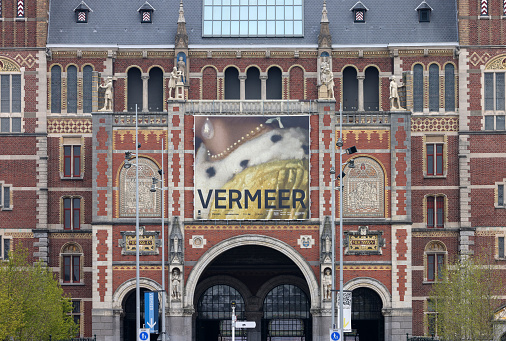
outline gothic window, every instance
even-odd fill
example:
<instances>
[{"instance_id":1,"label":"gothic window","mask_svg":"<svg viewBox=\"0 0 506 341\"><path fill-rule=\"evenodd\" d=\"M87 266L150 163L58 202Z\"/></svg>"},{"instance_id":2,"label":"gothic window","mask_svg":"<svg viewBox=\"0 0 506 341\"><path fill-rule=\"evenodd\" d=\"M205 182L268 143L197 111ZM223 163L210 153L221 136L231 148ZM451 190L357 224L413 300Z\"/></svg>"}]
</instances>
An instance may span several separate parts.
<instances>
[{"instance_id":1,"label":"gothic window","mask_svg":"<svg viewBox=\"0 0 506 341\"><path fill-rule=\"evenodd\" d=\"M68 243L63 246L60 253L60 282L66 284L71 284L82 283L83 279L82 273L83 263L83 253L82 249L80 245L75 243Z\"/></svg>"},{"instance_id":2,"label":"gothic window","mask_svg":"<svg viewBox=\"0 0 506 341\"><path fill-rule=\"evenodd\" d=\"M248 2L243 0L204 0L203 21L203 27L202 31L204 37L264 37L269 36L284 37L303 36L303 14L304 12L302 0L274 0L252 1Z\"/></svg>"},{"instance_id":3,"label":"gothic window","mask_svg":"<svg viewBox=\"0 0 506 341\"><path fill-rule=\"evenodd\" d=\"M426 246L424 255L425 281L430 282L438 281L442 279L444 269L446 265L447 261L447 251L446 247L442 242L436 241L430 241Z\"/></svg>"},{"instance_id":4,"label":"gothic window","mask_svg":"<svg viewBox=\"0 0 506 341\"><path fill-rule=\"evenodd\" d=\"M73 65L67 67L67 113L77 113L77 67Z\"/></svg>"},{"instance_id":5,"label":"gothic window","mask_svg":"<svg viewBox=\"0 0 506 341\"><path fill-rule=\"evenodd\" d=\"M245 99L261 99L261 89L260 72L258 68L254 67L250 67L247 71L247 77L245 83Z\"/></svg>"},{"instance_id":6,"label":"gothic window","mask_svg":"<svg viewBox=\"0 0 506 341\"><path fill-rule=\"evenodd\" d=\"M357 72L355 68L351 67L346 67L343 71L343 111L356 111L358 108L358 85Z\"/></svg>"},{"instance_id":7,"label":"gothic window","mask_svg":"<svg viewBox=\"0 0 506 341\"><path fill-rule=\"evenodd\" d=\"M93 70L92 66L88 65L87 65L83 67L83 112L86 113L91 113L92 111L92 74Z\"/></svg>"},{"instance_id":8,"label":"gothic window","mask_svg":"<svg viewBox=\"0 0 506 341\"><path fill-rule=\"evenodd\" d=\"M424 100L424 88L423 71L423 67L420 63L413 66L413 112L423 112Z\"/></svg>"},{"instance_id":9,"label":"gothic window","mask_svg":"<svg viewBox=\"0 0 506 341\"><path fill-rule=\"evenodd\" d=\"M163 73L161 69L157 67L155 67L150 70L149 74L148 87L148 110L151 112L163 112Z\"/></svg>"},{"instance_id":10,"label":"gothic window","mask_svg":"<svg viewBox=\"0 0 506 341\"><path fill-rule=\"evenodd\" d=\"M439 112L439 68L437 64L431 64L429 67L429 112Z\"/></svg>"},{"instance_id":11,"label":"gothic window","mask_svg":"<svg viewBox=\"0 0 506 341\"><path fill-rule=\"evenodd\" d=\"M143 86L141 76L141 70L137 68L133 67L128 70L127 76L128 98L127 104L129 112L136 112L136 104L138 111L142 111L143 105Z\"/></svg>"},{"instance_id":12,"label":"gothic window","mask_svg":"<svg viewBox=\"0 0 506 341\"><path fill-rule=\"evenodd\" d=\"M58 65L54 65L51 69L51 113L61 113L61 67Z\"/></svg>"},{"instance_id":13,"label":"gothic window","mask_svg":"<svg viewBox=\"0 0 506 341\"><path fill-rule=\"evenodd\" d=\"M234 67L228 67L225 71L225 100L240 100L240 87L239 74L238 70Z\"/></svg>"},{"instance_id":14,"label":"gothic window","mask_svg":"<svg viewBox=\"0 0 506 341\"><path fill-rule=\"evenodd\" d=\"M159 166L148 158L137 158L130 161L138 165L126 169L122 166L120 173L120 181L119 196L120 206L119 213L120 217L136 217L136 168L139 167L139 213L140 217L160 217L161 213L161 198L160 193L150 191L153 177L159 177L158 172Z\"/></svg>"},{"instance_id":15,"label":"gothic window","mask_svg":"<svg viewBox=\"0 0 506 341\"><path fill-rule=\"evenodd\" d=\"M282 74L281 70L277 67L271 67L268 71L268 77L266 81L266 99L282 99Z\"/></svg>"},{"instance_id":16,"label":"gothic window","mask_svg":"<svg viewBox=\"0 0 506 341\"><path fill-rule=\"evenodd\" d=\"M5 113L21 113L21 75L17 74L2 74L0 77L1 88L0 89L0 99L1 103L0 108L0 112Z\"/></svg>"},{"instance_id":17,"label":"gothic window","mask_svg":"<svg viewBox=\"0 0 506 341\"><path fill-rule=\"evenodd\" d=\"M454 74L455 68L453 64L447 64L445 67L445 111L455 111L455 76Z\"/></svg>"},{"instance_id":18,"label":"gothic window","mask_svg":"<svg viewBox=\"0 0 506 341\"><path fill-rule=\"evenodd\" d=\"M379 111L379 72L377 68L373 67L369 67L365 70L364 89L364 111Z\"/></svg>"},{"instance_id":19,"label":"gothic window","mask_svg":"<svg viewBox=\"0 0 506 341\"><path fill-rule=\"evenodd\" d=\"M358 157L354 159L355 168L349 168L348 166L343 170L345 174L343 178L343 206L343 217L371 217L384 218L384 185L385 181L384 172L380 164L371 158L365 157Z\"/></svg>"}]
</instances>

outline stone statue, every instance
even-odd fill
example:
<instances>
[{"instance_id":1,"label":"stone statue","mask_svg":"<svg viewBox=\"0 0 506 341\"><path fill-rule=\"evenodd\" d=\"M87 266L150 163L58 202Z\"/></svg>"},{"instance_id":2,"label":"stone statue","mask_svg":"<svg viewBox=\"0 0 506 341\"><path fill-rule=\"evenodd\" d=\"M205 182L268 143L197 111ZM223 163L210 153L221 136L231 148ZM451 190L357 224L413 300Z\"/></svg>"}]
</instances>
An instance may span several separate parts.
<instances>
[{"instance_id":1,"label":"stone statue","mask_svg":"<svg viewBox=\"0 0 506 341\"><path fill-rule=\"evenodd\" d=\"M173 300L179 300L181 299L180 286L181 282L180 275L180 271L178 268L174 268L172 272L171 287L171 296Z\"/></svg>"},{"instance_id":2,"label":"stone statue","mask_svg":"<svg viewBox=\"0 0 506 341\"><path fill-rule=\"evenodd\" d=\"M326 300L330 300L332 295L331 296L332 290L332 280L331 269L327 267L324 271L323 282L323 299Z\"/></svg>"},{"instance_id":3,"label":"stone statue","mask_svg":"<svg viewBox=\"0 0 506 341\"><path fill-rule=\"evenodd\" d=\"M400 103L400 101L398 93L398 84L397 84L395 76L390 77L390 101L391 109L402 109Z\"/></svg>"},{"instance_id":4,"label":"stone statue","mask_svg":"<svg viewBox=\"0 0 506 341\"><path fill-rule=\"evenodd\" d=\"M323 91L320 92L320 97L334 99L334 78L333 73L331 70L330 64L327 57L323 57L320 66L320 77L321 87L323 87Z\"/></svg>"},{"instance_id":5,"label":"stone statue","mask_svg":"<svg viewBox=\"0 0 506 341\"><path fill-rule=\"evenodd\" d=\"M185 83L187 78L186 71L186 64L182 56L179 56L179 58L177 64L177 68L180 73L181 71L181 82Z\"/></svg>"},{"instance_id":6,"label":"stone statue","mask_svg":"<svg viewBox=\"0 0 506 341\"><path fill-rule=\"evenodd\" d=\"M111 77L108 77L105 85L100 84L99 87L105 89L104 96L104 105L100 111L112 111L112 90L113 86L112 79Z\"/></svg>"},{"instance_id":7,"label":"stone statue","mask_svg":"<svg viewBox=\"0 0 506 341\"><path fill-rule=\"evenodd\" d=\"M169 99L173 99L172 93L173 89L175 89L179 79L180 79L181 75L181 72L176 69L178 68L174 67L173 66L173 70L170 75L169 84Z\"/></svg>"}]
</instances>

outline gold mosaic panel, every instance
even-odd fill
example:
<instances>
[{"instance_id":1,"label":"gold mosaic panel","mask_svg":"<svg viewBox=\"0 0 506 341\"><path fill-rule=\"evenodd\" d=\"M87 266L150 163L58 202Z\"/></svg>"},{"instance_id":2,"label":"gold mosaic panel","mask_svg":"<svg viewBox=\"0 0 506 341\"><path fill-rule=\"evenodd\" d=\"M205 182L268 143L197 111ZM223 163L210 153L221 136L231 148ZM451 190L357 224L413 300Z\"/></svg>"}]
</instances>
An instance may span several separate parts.
<instances>
[{"instance_id":1,"label":"gold mosaic panel","mask_svg":"<svg viewBox=\"0 0 506 341\"><path fill-rule=\"evenodd\" d=\"M412 117L411 122L411 132L443 132L458 131L459 125L457 117Z\"/></svg>"},{"instance_id":2,"label":"gold mosaic panel","mask_svg":"<svg viewBox=\"0 0 506 341\"><path fill-rule=\"evenodd\" d=\"M76 118L74 119L48 119L47 126L47 131L49 134L54 133L76 133L81 134L88 133L92 133L92 119L80 119Z\"/></svg>"}]
</instances>

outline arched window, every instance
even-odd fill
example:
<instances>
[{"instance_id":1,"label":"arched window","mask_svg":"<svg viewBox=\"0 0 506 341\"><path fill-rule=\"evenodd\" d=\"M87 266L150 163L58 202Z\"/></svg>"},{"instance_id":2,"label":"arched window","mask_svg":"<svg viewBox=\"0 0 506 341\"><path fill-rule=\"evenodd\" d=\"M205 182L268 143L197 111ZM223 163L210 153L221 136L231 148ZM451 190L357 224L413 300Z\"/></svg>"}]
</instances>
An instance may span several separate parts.
<instances>
[{"instance_id":1,"label":"arched window","mask_svg":"<svg viewBox=\"0 0 506 341\"><path fill-rule=\"evenodd\" d=\"M60 253L60 282L65 283L83 283L83 261L84 257L82 249L80 245L72 242L73 243L68 243L63 246Z\"/></svg>"},{"instance_id":2,"label":"arched window","mask_svg":"<svg viewBox=\"0 0 506 341\"><path fill-rule=\"evenodd\" d=\"M142 111L143 105L143 88L141 76L141 71L135 67L128 70L127 76L128 80L127 79L128 95L128 111L135 112L137 104L137 111Z\"/></svg>"},{"instance_id":3,"label":"arched window","mask_svg":"<svg viewBox=\"0 0 506 341\"><path fill-rule=\"evenodd\" d=\"M61 67L55 64L51 69L51 113L61 113Z\"/></svg>"},{"instance_id":4,"label":"arched window","mask_svg":"<svg viewBox=\"0 0 506 341\"><path fill-rule=\"evenodd\" d=\"M454 69L455 69L453 64L447 64L445 67L445 111L455 111L455 80Z\"/></svg>"},{"instance_id":5,"label":"arched window","mask_svg":"<svg viewBox=\"0 0 506 341\"><path fill-rule=\"evenodd\" d=\"M92 74L93 70L92 66L88 65L86 65L83 69L83 112L86 113L91 113L92 111Z\"/></svg>"},{"instance_id":6,"label":"arched window","mask_svg":"<svg viewBox=\"0 0 506 341\"><path fill-rule=\"evenodd\" d=\"M261 99L261 89L260 72L256 67L252 67L248 69L247 73L247 77L245 83L245 99Z\"/></svg>"},{"instance_id":7,"label":"arched window","mask_svg":"<svg viewBox=\"0 0 506 341\"><path fill-rule=\"evenodd\" d=\"M346 67L343 72L343 110L348 111L356 111L358 108L358 85L357 72L355 68L351 67Z\"/></svg>"},{"instance_id":8,"label":"arched window","mask_svg":"<svg viewBox=\"0 0 506 341\"><path fill-rule=\"evenodd\" d=\"M429 67L429 112L435 112L439 111L439 68L437 64L431 64Z\"/></svg>"},{"instance_id":9,"label":"arched window","mask_svg":"<svg viewBox=\"0 0 506 341\"><path fill-rule=\"evenodd\" d=\"M379 71L374 67L368 67L365 72L364 89L364 111L379 111Z\"/></svg>"},{"instance_id":10,"label":"arched window","mask_svg":"<svg viewBox=\"0 0 506 341\"><path fill-rule=\"evenodd\" d=\"M413 112L423 112L424 102L424 89L423 70L423 66L420 64L416 64L413 68Z\"/></svg>"},{"instance_id":11,"label":"arched window","mask_svg":"<svg viewBox=\"0 0 506 341\"><path fill-rule=\"evenodd\" d=\"M149 73L148 88L148 110L151 112L163 112L163 73L161 69L157 67L151 69Z\"/></svg>"},{"instance_id":12,"label":"arched window","mask_svg":"<svg viewBox=\"0 0 506 341\"><path fill-rule=\"evenodd\" d=\"M77 113L77 66L72 65L67 68L67 113Z\"/></svg>"},{"instance_id":13,"label":"arched window","mask_svg":"<svg viewBox=\"0 0 506 341\"><path fill-rule=\"evenodd\" d=\"M268 77L266 83L266 99L282 99L282 74L281 70L277 67L271 67L268 72Z\"/></svg>"},{"instance_id":14,"label":"arched window","mask_svg":"<svg viewBox=\"0 0 506 341\"><path fill-rule=\"evenodd\" d=\"M238 70L234 67L228 67L225 71L225 100L240 100L240 87L239 74Z\"/></svg>"},{"instance_id":15,"label":"arched window","mask_svg":"<svg viewBox=\"0 0 506 341\"><path fill-rule=\"evenodd\" d=\"M445 222L446 221L445 216L445 196L441 195L431 195L426 197L426 216L427 228L444 228Z\"/></svg>"},{"instance_id":16,"label":"arched window","mask_svg":"<svg viewBox=\"0 0 506 341\"><path fill-rule=\"evenodd\" d=\"M447 262L447 251L446 247L442 242L438 241L432 241L427 244L425 248L424 259L424 270L425 268L424 280L430 282L441 280L443 275L443 272Z\"/></svg>"}]
</instances>

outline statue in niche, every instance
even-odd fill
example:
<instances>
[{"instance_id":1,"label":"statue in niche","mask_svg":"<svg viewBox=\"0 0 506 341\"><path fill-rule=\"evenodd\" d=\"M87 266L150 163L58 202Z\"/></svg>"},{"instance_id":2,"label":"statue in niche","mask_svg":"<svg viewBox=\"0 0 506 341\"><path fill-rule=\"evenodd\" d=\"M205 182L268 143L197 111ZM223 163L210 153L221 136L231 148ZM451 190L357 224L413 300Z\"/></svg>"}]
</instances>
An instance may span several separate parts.
<instances>
[{"instance_id":1,"label":"statue in niche","mask_svg":"<svg viewBox=\"0 0 506 341\"><path fill-rule=\"evenodd\" d=\"M330 300L332 295L331 296L332 290L332 276L331 269L329 268L325 268L324 272L323 281L323 299L326 300Z\"/></svg>"},{"instance_id":2,"label":"statue in niche","mask_svg":"<svg viewBox=\"0 0 506 341\"><path fill-rule=\"evenodd\" d=\"M105 85L100 84L99 87L103 89L105 89L104 96L104 106L99 110L102 111L112 111L112 91L113 87L112 78L108 77Z\"/></svg>"},{"instance_id":3,"label":"statue in niche","mask_svg":"<svg viewBox=\"0 0 506 341\"><path fill-rule=\"evenodd\" d=\"M173 70L170 75L169 84L169 99L173 99L172 93L173 89L175 91L176 86L179 81L180 83L180 78L182 74L180 71L178 71L176 67L173 67ZM176 94L173 95L176 97Z\"/></svg>"},{"instance_id":4,"label":"statue in niche","mask_svg":"<svg viewBox=\"0 0 506 341\"><path fill-rule=\"evenodd\" d=\"M400 103L400 101L398 93L398 87L399 87L396 81L396 77L392 76L391 78L390 76L390 105L391 109L402 109Z\"/></svg>"},{"instance_id":5,"label":"statue in niche","mask_svg":"<svg viewBox=\"0 0 506 341\"><path fill-rule=\"evenodd\" d=\"M183 56L179 56L177 64L177 68L178 72L181 72L181 82L185 83L187 78L186 69L186 63L184 60Z\"/></svg>"},{"instance_id":6,"label":"statue in niche","mask_svg":"<svg viewBox=\"0 0 506 341\"><path fill-rule=\"evenodd\" d=\"M180 275L180 271L177 267L172 270L171 289L171 296L173 300L179 300L181 299L180 286L181 282Z\"/></svg>"},{"instance_id":7,"label":"statue in niche","mask_svg":"<svg viewBox=\"0 0 506 341\"><path fill-rule=\"evenodd\" d=\"M331 70L330 62L328 60L329 57L321 57L320 70L320 83L321 81L320 96L322 98L327 98L334 99L334 78L333 73Z\"/></svg>"}]
</instances>

